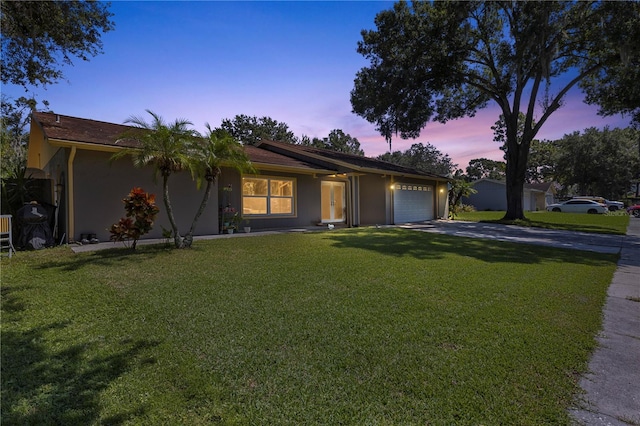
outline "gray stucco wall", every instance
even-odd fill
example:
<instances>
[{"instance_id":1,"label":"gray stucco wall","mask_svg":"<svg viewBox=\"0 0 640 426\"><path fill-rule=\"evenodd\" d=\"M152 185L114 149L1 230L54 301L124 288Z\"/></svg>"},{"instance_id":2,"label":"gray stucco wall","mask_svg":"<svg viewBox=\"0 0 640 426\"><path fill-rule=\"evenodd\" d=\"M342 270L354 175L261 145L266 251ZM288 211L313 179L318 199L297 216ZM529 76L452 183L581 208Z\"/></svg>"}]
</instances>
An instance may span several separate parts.
<instances>
[{"instance_id":1,"label":"gray stucco wall","mask_svg":"<svg viewBox=\"0 0 640 426\"><path fill-rule=\"evenodd\" d=\"M390 180L379 175L368 175L360 177L360 225L390 224L390 210L388 203L389 198L388 194L390 186Z\"/></svg>"},{"instance_id":2,"label":"gray stucco wall","mask_svg":"<svg viewBox=\"0 0 640 426\"><path fill-rule=\"evenodd\" d=\"M506 194L506 190L505 185L498 184L493 182L484 181L475 183L472 187L478 192L463 199L463 203L474 206L476 210L481 211L489 210L500 211L507 209Z\"/></svg>"},{"instance_id":3,"label":"gray stucco wall","mask_svg":"<svg viewBox=\"0 0 640 426\"><path fill-rule=\"evenodd\" d=\"M507 211L506 186L503 184L487 181L480 182L476 182L473 186L478 192L463 199L463 203L474 206L477 211L493 210L494 211ZM523 210L528 211L536 211L536 201L535 194L531 190L525 189L523 192Z\"/></svg>"},{"instance_id":4,"label":"gray stucco wall","mask_svg":"<svg viewBox=\"0 0 640 426\"><path fill-rule=\"evenodd\" d=\"M143 238L162 238L162 228L171 229L162 197L162 181L153 182L151 167L139 169L133 167L131 159L127 157L111 163L109 161L111 154L93 151L78 150L74 162L74 184L75 232L74 239L78 241L82 233L94 233L102 241L109 241L109 233L107 229L125 215L122 200L134 186L154 194L160 211L153 230ZM171 175L169 182L169 192L174 215L180 232L183 236L188 230L202 199L204 188L198 190L188 171ZM206 210L200 218L194 235L214 234L218 232L217 213L217 188L213 188Z\"/></svg>"}]
</instances>

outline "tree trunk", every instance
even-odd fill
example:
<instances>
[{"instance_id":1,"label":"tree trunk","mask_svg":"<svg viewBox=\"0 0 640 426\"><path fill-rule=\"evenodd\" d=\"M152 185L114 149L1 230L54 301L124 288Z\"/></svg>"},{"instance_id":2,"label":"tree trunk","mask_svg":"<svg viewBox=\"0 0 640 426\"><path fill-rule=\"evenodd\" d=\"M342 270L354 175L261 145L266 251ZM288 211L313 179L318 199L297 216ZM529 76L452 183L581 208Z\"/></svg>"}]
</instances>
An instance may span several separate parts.
<instances>
[{"instance_id":1,"label":"tree trunk","mask_svg":"<svg viewBox=\"0 0 640 426\"><path fill-rule=\"evenodd\" d=\"M507 124L507 155L506 178L506 188L507 210L503 220L522 220L526 219L524 215L523 196L527 162L528 155L531 137L522 136L522 140L518 144L517 129L517 120L514 126L505 120Z\"/></svg>"},{"instance_id":2,"label":"tree trunk","mask_svg":"<svg viewBox=\"0 0 640 426\"><path fill-rule=\"evenodd\" d=\"M184 247L191 247L193 239L193 234L195 230L197 222L207 206L210 195L213 185L214 181L210 180L207 180L207 185L199 208L195 215L190 228L184 239Z\"/></svg>"},{"instance_id":3,"label":"tree trunk","mask_svg":"<svg viewBox=\"0 0 640 426\"><path fill-rule=\"evenodd\" d=\"M174 243L176 248L184 248L183 241L179 233L178 228L176 224L171 205L169 195L168 181L169 175L163 175L163 199L165 207L174 236Z\"/></svg>"}]
</instances>

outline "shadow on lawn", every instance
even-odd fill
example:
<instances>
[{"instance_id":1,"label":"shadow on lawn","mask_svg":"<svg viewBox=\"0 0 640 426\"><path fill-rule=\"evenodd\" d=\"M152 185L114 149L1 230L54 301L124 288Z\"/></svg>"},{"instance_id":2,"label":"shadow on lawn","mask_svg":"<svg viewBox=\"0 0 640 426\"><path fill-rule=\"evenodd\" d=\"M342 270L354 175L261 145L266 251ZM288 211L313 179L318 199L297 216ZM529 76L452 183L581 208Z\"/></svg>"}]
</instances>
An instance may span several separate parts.
<instances>
[{"instance_id":1,"label":"shadow on lawn","mask_svg":"<svg viewBox=\"0 0 640 426\"><path fill-rule=\"evenodd\" d=\"M47 262L40 263L37 267L39 269L57 268L66 271L72 271L80 269L88 265L113 266L123 265L123 262L135 263L153 258L159 255L170 252L173 248L158 244L139 247L135 250L127 248L116 248L100 250L86 253L74 254L70 257L66 257Z\"/></svg>"},{"instance_id":2,"label":"shadow on lawn","mask_svg":"<svg viewBox=\"0 0 640 426\"><path fill-rule=\"evenodd\" d=\"M331 234L327 237L333 241L336 248L355 248L374 251L389 256L410 256L420 259L440 259L449 254L471 257L486 262L507 262L533 264L545 261L576 263L581 264L600 265L617 261L617 256L575 250L561 249L531 245L478 239L456 236L441 235L397 229L386 230L363 230L356 233Z\"/></svg>"},{"instance_id":3,"label":"shadow on lawn","mask_svg":"<svg viewBox=\"0 0 640 426\"><path fill-rule=\"evenodd\" d=\"M100 393L136 363L153 362L148 358L139 358L149 349L159 343L144 340L119 342L119 352L100 353L100 338L93 342L78 342L68 345L61 333L70 323L56 322L25 329L20 324L22 304L11 288L3 288L2 308L4 313L3 323L11 322L13 330L8 331L6 326L2 328L1 381L2 425L16 424L71 425L103 423L108 424L121 424L144 413L144 407L138 407L107 418L100 419ZM53 350L58 343L64 348L58 351Z\"/></svg>"},{"instance_id":4,"label":"shadow on lawn","mask_svg":"<svg viewBox=\"0 0 640 426\"><path fill-rule=\"evenodd\" d=\"M531 219L521 220L480 220L479 223L487 223L505 225L513 225L556 230L560 230L576 232L583 232L599 234L603 234L624 235L625 233L610 227L591 224L578 224L572 223L568 224L558 223L550 223Z\"/></svg>"}]
</instances>

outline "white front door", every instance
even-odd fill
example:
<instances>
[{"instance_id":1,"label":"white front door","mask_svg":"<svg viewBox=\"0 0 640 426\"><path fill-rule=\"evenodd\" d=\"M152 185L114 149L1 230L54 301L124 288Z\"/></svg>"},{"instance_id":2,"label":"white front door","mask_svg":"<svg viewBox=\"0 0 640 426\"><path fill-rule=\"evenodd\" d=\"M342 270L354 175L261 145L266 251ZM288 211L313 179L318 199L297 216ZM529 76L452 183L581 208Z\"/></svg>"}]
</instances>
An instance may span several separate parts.
<instances>
[{"instance_id":1,"label":"white front door","mask_svg":"<svg viewBox=\"0 0 640 426\"><path fill-rule=\"evenodd\" d=\"M321 219L323 223L334 222L344 222L345 206L345 186L344 182L323 181L321 184Z\"/></svg>"}]
</instances>

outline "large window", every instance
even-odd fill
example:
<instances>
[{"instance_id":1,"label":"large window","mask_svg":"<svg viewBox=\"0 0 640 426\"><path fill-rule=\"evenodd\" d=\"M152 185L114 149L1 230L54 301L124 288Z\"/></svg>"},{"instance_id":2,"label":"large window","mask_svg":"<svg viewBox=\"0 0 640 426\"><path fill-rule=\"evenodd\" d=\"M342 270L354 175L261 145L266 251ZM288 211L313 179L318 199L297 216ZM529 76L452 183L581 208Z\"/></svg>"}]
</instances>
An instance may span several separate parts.
<instances>
[{"instance_id":1,"label":"large window","mask_svg":"<svg viewBox=\"0 0 640 426\"><path fill-rule=\"evenodd\" d=\"M294 215L294 179L283 178L243 177L242 184L242 211L243 216L258 215Z\"/></svg>"}]
</instances>

